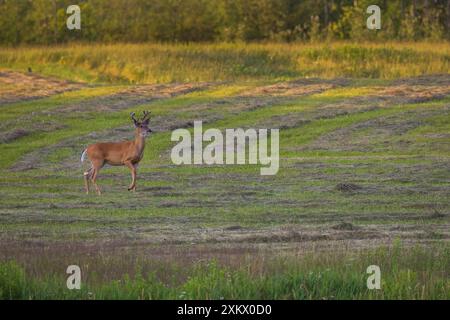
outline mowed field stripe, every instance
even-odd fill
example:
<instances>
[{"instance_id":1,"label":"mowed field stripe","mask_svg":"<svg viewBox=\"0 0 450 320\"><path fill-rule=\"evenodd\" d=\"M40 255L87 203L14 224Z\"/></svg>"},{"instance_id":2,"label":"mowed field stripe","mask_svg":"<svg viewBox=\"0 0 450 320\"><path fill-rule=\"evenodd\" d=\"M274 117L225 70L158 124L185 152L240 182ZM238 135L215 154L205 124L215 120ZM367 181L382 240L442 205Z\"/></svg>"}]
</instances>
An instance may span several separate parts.
<instances>
[{"instance_id":1,"label":"mowed field stripe","mask_svg":"<svg viewBox=\"0 0 450 320\"><path fill-rule=\"evenodd\" d=\"M123 108L114 109L111 113L107 106L103 106L99 102L98 111L94 113L94 109L83 110L80 106L76 113L66 112L60 113L54 111L65 108L69 105L91 103L96 103L96 99L102 99L103 95L85 100L81 100L70 103L56 103L50 98L47 102L51 106L40 106L33 109L36 105L32 104L25 104L34 114L27 120L31 122L43 121L54 116L60 127L48 132L36 132L0 146L0 150L11 151L3 160L0 166L5 168L10 166L23 155L34 150L60 142L73 136L82 136L94 131L109 130L123 126L129 116L130 111L138 112L150 108L155 116L161 116L172 117L171 113L179 110L185 113L184 116L180 111L179 115L185 117L197 112L201 118L204 110L197 111L196 105L206 105L206 111L221 106L219 111L223 112L225 106L230 107L232 112L236 112L232 106L240 103L241 97L229 97L228 101L223 102L223 93L215 98L216 91L213 89L202 94L198 92L182 94L178 97L163 99L155 99L149 102L132 106L128 106L123 102ZM246 98L243 107L238 110L240 116L244 112L253 110L253 105L260 109L259 101L262 99L258 97ZM266 104L275 104L279 101L285 101L290 98L282 98L280 99L269 99ZM112 94L113 96L122 90L122 88L114 88ZM8 126L16 124L13 120ZM18 114L23 116L23 111Z\"/></svg>"}]
</instances>

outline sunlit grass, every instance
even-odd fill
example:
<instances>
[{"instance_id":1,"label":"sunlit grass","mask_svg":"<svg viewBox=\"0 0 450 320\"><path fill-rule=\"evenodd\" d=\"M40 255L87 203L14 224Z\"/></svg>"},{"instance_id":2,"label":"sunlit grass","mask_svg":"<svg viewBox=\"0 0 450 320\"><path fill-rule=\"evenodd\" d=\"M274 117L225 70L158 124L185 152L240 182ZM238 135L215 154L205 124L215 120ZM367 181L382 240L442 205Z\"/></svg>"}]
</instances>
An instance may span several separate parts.
<instances>
[{"instance_id":1,"label":"sunlit grass","mask_svg":"<svg viewBox=\"0 0 450 320\"><path fill-rule=\"evenodd\" d=\"M450 69L450 45L446 43L403 43L389 42L384 44L335 42L316 44L283 44L279 43L259 44L152 44L74 45L51 47L27 47L14 49L8 48L0 49L0 67L24 70L30 67L40 73L89 82L138 83L150 83L272 79L286 79L303 76L328 78L342 77L391 79L425 74L448 73Z\"/></svg>"}]
</instances>

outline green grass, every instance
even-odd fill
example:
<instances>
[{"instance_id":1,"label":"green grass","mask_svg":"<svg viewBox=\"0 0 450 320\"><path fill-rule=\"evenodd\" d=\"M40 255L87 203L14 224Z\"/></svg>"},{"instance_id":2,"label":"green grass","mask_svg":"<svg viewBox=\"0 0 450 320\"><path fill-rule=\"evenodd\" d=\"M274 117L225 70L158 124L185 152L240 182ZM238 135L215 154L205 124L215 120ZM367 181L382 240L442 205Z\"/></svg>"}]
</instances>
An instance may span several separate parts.
<instances>
[{"instance_id":1,"label":"green grass","mask_svg":"<svg viewBox=\"0 0 450 320\"><path fill-rule=\"evenodd\" d=\"M44 110L47 112L62 106L70 101L72 103L77 103L116 92L125 87L117 86L110 86L106 87L98 86L100 87L89 88L73 91L66 92L47 98L36 101L30 101L14 103L2 106L2 112L0 115L0 119L2 122L14 119L27 114Z\"/></svg>"},{"instance_id":2,"label":"green grass","mask_svg":"<svg viewBox=\"0 0 450 320\"><path fill-rule=\"evenodd\" d=\"M359 44L338 42L334 43L312 44L171 44L74 45L58 47L27 47L14 49L0 48L0 67L26 70L29 66L37 72L74 80L109 83L151 83L241 80L284 79L300 77L351 77L358 78L391 79L437 73L448 73L450 66L450 48L448 43L413 43Z\"/></svg>"},{"instance_id":3,"label":"green grass","mask_svg":"<svg viewBox=\"0 0 450 320\"><path fill-rule=\"evenodd\" d=\"M376 250L367 250L356 252L343 251L309 254L295 257L279 255L265 260L263 266L259 265L261 258L249 257L242 265L233 267L222 265L214 260L199 262L183 268L175 263L170 265L169 277L164 277L156 272L144 272L142 268L146 260L133 265L134 270L132 275L124 274L121 278L104 280L102 275L92 271L86 281L83 277L81 290L67 290L65 278L57 274L47 274L43 276L32 276L16 263L6 262L0 264L0 299L7 299L449 299L450 283L448 275L450 256L449 246L435 246L432 250L419 247L409 248L397 243L393 248L381 247ZM369 290L366 285L368 275L365 270L371 265L378 265L381 271L381 290ZM167 268L163 262L155 270ZM111 261L99 260L97 266Z\"/></svg>"}]
</instances>

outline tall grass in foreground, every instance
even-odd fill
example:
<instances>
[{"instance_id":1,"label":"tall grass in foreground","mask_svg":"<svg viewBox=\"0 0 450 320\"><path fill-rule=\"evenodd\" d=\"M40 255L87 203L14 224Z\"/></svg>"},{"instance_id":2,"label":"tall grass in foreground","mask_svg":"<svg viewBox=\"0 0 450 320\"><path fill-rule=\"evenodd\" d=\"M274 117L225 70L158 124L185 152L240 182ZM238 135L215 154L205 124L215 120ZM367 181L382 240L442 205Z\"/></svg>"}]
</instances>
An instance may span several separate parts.
<instances>
[{"instance_id":1,"label":"tall grass in foreground","mask_svg":"<svg viewBox=\"0 0 450 320\"><path fill-rule=\"evenodd\" d=\"M29 66L37 72L69 79L93 82L118 83L152 83L271 79L288 79L298 77L320 77L324 78L343 77L392 79L427 74L446 73L450 72L450 43L399 43L373 44L369 43L357 44L336 42L320 44L280 44L276 43L260 44L139 44L90 45L86 44L46 47L0 48L0 68L8 68L26 71Z\"/></svg>"},{"instance_id":2,"label":"tall grass in foreground","mask_svg":"<svg viewBox=\"0 0 450 320\"><path fill-rule=\"evenodd\" d=\"M440 246L407 248L397 244L392 247L385 247L356 253L346 252L330 252L293 256L267 258L255 257L238 267L220 265L216 262L196 263L186 268L166 268L164 279L151 272L144 274L138 271L132 277L125 275L120 279L112 279L100 283L91 278L87 283L83 283L82 289L70 291L65 286L65 278L49 274L44 277L30 277L21 266L13 262L0 263L0 298L5 299L450 299L450 283L448 271L450 270L450 247L444 244ZM366 269L370 265L378 265L381 269L381 290L368 290ZM182 273L181 278L176 270Z\"/></svg>"}]
</instances>

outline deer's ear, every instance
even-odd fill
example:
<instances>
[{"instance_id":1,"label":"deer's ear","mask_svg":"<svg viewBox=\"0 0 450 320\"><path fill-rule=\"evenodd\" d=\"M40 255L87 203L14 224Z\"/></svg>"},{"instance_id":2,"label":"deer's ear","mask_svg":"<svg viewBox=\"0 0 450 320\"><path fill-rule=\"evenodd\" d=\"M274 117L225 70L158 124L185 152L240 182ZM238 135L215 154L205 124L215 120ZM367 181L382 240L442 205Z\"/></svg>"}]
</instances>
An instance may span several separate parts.
<instances>
[{"instance_id":1,"label":"deer's ear","mask_svg":"<svg viewBox=\"0 0 450 320\"><path fill-rule=\"evenodd\" d=\"M134 120L133 121L134 125L136 128L140 126L140 123L138 121Z\"/></svg>"},{"instance_id":2,"label":"deer's ear","mask_svg":"<svg viewBox=\"0 0 450 320\"><path fill-rule=\"evenodd\" d=\"M142 124L147 125L149 124L149 119L147 119L143 121Z\"/></svg>"}]
</instances>

